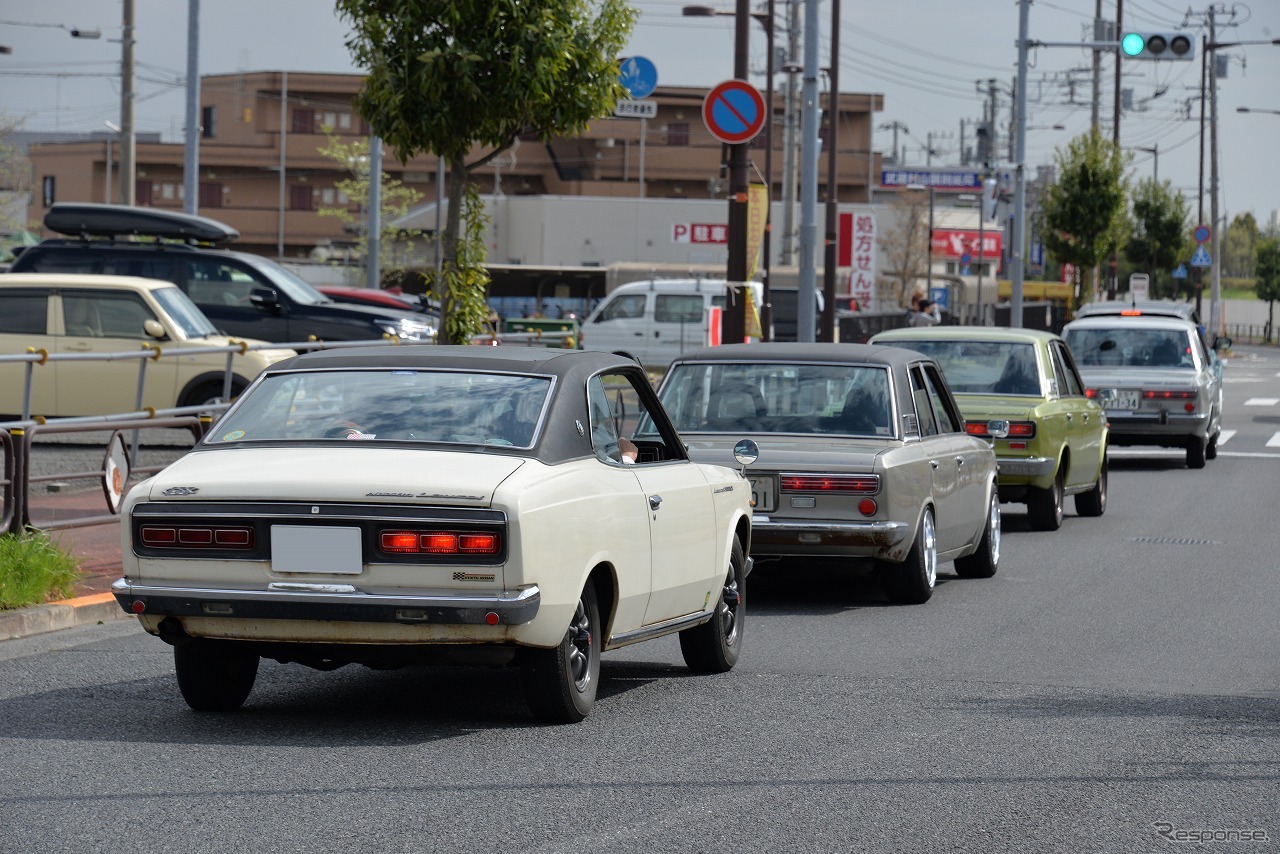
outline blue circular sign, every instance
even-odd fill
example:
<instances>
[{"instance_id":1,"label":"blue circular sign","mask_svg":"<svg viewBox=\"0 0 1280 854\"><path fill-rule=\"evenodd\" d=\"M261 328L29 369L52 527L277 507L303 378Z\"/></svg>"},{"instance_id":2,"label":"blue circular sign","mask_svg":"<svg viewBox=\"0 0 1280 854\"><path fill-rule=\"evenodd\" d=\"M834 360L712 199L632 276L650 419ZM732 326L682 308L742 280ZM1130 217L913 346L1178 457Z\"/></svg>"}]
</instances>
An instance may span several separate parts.
<instances>
[{"instance_id":1,"label":"blue circular sign","mask_svg":"<svg viewBox=\"0 0 1280 854\"><path fill-rule=\"evenodd\" d=\"M1206 225L1198 225L1193 233L1195 241L1199 244L1204 244L1211 238L1211 229Z\"/></svg>"},{"instance_id":2,"label":"blue circular sign","mask_svg":"<svg viewBox=\"0 0 1280 854\"><path fill-rule=\"evenodd\" d=\"M628 91L632 99L642 99L647 97L655 90L658 79L656 67L649 59L639 56L623 58L620 63L620 82Z\"/></svg>"},{"instance_id":3,"label":"blue circular sign","mask_svg":"<svg viewBox=\"0 0 1280 854\"><path fill-rule=\"evenodd\" d=\"M705 124L711 134L719 141L730 144L744 143L757 135L763 127L766 117L764 100L757 89L747 82L735 79L723 82L714 87L704 100L702 112Z\"/></svg>"}]
</instances>

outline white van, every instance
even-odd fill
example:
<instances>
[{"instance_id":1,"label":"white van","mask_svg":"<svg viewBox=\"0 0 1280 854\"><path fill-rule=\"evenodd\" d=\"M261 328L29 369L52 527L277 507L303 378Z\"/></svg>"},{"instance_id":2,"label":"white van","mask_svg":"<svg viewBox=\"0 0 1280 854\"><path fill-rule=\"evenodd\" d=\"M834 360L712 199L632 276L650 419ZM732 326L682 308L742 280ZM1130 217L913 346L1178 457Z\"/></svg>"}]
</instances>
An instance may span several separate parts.
<instances>
[{"instance_id":1,"label":"white van","mask_svg":"<svg viewBox=\"0 0 1280 854\"><path fill-rule=\"evenodd\" d=\"M725 280L697 279L654 279L624 284L612 291L587 317L581 328L582 349L626 353L647 367L665 367L685 352L699 349L708 343L708 309L714 306L724 308L729 304ZM750 284L757 307L762 297L759 282Z\"/></svg>"}]
</instances>

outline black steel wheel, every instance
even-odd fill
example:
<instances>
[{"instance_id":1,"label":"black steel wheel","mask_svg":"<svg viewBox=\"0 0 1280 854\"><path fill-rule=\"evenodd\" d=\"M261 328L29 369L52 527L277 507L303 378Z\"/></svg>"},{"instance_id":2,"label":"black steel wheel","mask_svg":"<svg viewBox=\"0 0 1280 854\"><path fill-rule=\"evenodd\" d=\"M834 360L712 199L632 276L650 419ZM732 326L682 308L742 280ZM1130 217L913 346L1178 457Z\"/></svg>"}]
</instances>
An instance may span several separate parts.
<instances>
[{"instance_id":1,"label":"black steel wheel","mask_svg":"<svg viewBox=\"0 0 1280 854\"><path fill-rule=\"evenodd\" d=\"M1192 436L1188 439L1186 451L1186 463L1188 468L1193 469L1200 469L1205 467L1207 456L1207 443L1205 439L1197 436Z\"/></svg>"},{"instance_id":2,"label":"black steel wheel","mask_svg":"<svg viewBox=\"0 0 1280 854\"><path fill-rule=\"evenodd\" d=\"M741 544L735 536L732 546L730 563L713 617L710 621L679 633L681 651L687 666L693 671L703 673L722 673L731 670L737 663L740 653L745 625L746 610L745 601L745 558Z\"/></svg>"},{"instance_id":3,"label":"black steel wheel","mask_svg":"<svg viewBox=\"0 0 1280 854\"><path fill-rule=\"evenodd\" d=\"M594 584L589 581L582 593L576 608L560 644L552 649L523 649L521 662L527 701L535 717L546 723L575 723L585 719L593 707L598 689L602 644L598 602Z\"/></svg>"}]
</instances>

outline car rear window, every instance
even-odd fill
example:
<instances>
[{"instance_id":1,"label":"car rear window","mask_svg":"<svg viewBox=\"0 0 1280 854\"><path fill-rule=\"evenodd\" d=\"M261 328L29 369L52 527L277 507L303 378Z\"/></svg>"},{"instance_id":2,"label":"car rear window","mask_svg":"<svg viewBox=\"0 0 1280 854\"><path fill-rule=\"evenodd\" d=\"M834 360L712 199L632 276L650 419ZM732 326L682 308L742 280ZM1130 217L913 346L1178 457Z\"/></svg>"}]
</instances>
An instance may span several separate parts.
<instances>
[{"instance_id":1,"label":"car rear window","mask_svg":"<svg viewBox=\"0 0 1280 854\"><path fill-rule=\"evenodd\" d=\"M788 363L686 362L673 367L661 390L662 402L681 432L758 432L855 435L887 437L893 434L888 372L884 367L868 365Z\"/></svg>"},{"instance_id":2,"label":"car rear window","mask_svg":"<svg viewBox=\"0 0 1280 854\"><path fill-rule=\"evenodd\" d=\"M259 441L322 440L396 441L474 444L528 448L534 444L551 386L550 378L514 374L406 369L318 371L269 375L242 398L204 442L217 445Z\"/></svg>"},{"instance_id":3,"label":"car rear window","mask_svg":"<svg viewBox=\"0 0 1280 854\"><path fill-rule=\"evenodd\" d=\"M1157 367L1194 367L1194 361L1187 331L1175 329L1125 327L1118 326L1109 328L1067 329L1064 336L1079 364L1085 366Z\"/></svg>"},{"instance_id":4,"label":"car rear window","mask_svg":"<svg viewBox=\"0 0 1280 854\"><path fill-rule=\"evenodd\" d=\"M0 334L43 335L47 334L47 312L48 294L29 292L0 292Z\"/></svg>"},{"instance_id":5,"label":"car rear window","mask_svg":"<svg viewBox=\"0 0 1280 854\"><path fill-rule=\"evenodd\" d=\"M914 340L894 342L932 357L939 364L953 393L961 394L1042 395L1039 369L1033 344L1024 342L933 340Z\"/></svg>"}]
</instances>

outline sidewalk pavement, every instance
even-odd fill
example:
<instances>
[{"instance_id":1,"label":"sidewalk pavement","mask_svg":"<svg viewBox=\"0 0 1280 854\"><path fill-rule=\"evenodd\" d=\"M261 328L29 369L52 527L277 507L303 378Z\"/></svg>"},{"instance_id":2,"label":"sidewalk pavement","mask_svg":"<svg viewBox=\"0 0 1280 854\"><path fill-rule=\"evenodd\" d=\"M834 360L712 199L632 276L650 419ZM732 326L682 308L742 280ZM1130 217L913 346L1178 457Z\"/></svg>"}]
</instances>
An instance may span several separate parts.
<instances>
[{"instance_id":1,"label":"sidewalk pavement","mask_svg":"<svg viewBox=\"0 0 1280 854\"><path fill-rule=\"evenodd\" d=\"M119 605L109 591L111 583L122 576L122 565L119 521L75 527L50 532L51 539L79 560L82 576L71 599L13 611L0 611L0 641L85 625L120 619L133 619ZM99 488L32 496L29 516L34 526L42 527L54 522L102 515L109 512L103 490Z\"/></svg>"}]
</instances>

